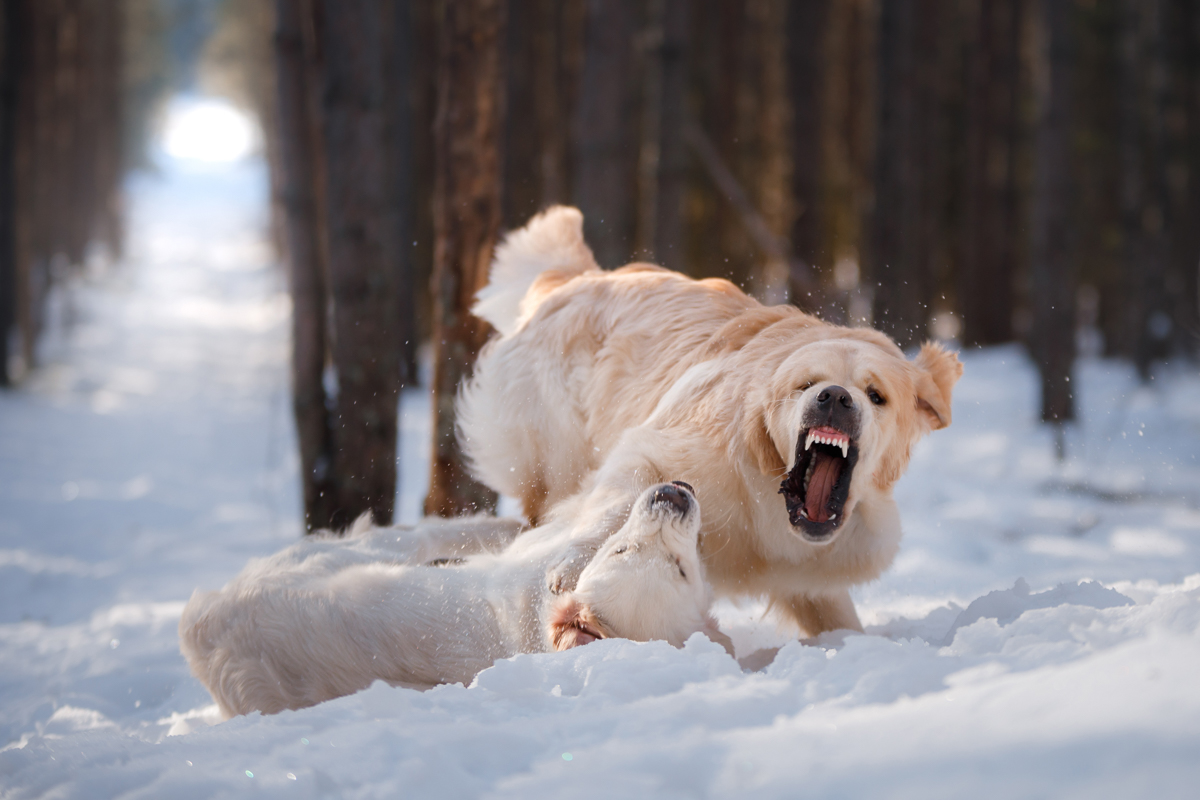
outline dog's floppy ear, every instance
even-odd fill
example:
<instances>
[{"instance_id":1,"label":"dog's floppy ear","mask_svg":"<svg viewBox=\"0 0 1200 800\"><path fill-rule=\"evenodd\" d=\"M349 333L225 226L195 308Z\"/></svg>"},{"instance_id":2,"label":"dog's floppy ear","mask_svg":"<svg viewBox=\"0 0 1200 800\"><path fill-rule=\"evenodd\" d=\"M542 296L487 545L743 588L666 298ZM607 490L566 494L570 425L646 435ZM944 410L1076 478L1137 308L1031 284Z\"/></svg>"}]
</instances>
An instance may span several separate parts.
<instances>
[{"instance_id":1,"label":"dog's floppy ear","mask_svg":"<svg viewBox=\"0 0 1200 800\"><path fill-rule=\"evenodd\" d=\"M919 371L917 387L917 407L926 417L932 431L947 427L951 422L951 400L953 388L962 374L963 368L955 353L948 351L938 343L927 342L922 347L914 363Z\"/></svg>"},{"instance_id":2,"label":"dog's floppy ear","mask_svg":"<svg viewBox=\"0 0 1200 800\"><path fill-rule=\"evenodd\" d=\"M778 475L786 469L786 465L780 455L766 427L766 421L760 410L754 410L746 415L742 423L742 430L743 438L749 451L763 475Z\"/></svg>"}]
</instances>

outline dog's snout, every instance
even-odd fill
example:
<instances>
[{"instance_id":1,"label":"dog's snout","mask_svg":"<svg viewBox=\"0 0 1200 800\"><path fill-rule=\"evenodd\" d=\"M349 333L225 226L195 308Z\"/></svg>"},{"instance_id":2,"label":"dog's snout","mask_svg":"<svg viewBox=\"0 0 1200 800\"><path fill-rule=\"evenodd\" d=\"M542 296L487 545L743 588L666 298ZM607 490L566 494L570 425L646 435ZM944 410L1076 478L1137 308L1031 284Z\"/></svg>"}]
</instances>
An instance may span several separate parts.
<instances>
[{"instance_id":1,"label":"dog's snout","mask_svg":"<svg viewBox=\"0 0 1200 800\"><path fill-rule=\"evenodd\" d=\"M688 490L694 497L696 493L695 490L691 485L686 482L678 480L674 480L670 482L670 483Z\"/></svg>"},{"instance_id":2,"label":"dog's snout","mask_svg":"<svg viewBox=\"0 0 1200 800\"><path fill-rule=\"evenodd\" d=\"M677 486L672 484L663 484L654 491L650 499L650 505L669 505L681 515L688 510L690 502L688 495Z\"/></svg>"},{"instance_id":3,"label":"dog's snout","mask_svg":"<svg viewBox=\"0 0 1200 800\"><path fill-rule=\"evenodd\" d=\"M823 410L831 407L835 403L846 409L852 409L854 406L854 402L848 390L838 385L832 385L827 387L819 393L816 399L818 407Z\"/></svg>"}]
</instances>

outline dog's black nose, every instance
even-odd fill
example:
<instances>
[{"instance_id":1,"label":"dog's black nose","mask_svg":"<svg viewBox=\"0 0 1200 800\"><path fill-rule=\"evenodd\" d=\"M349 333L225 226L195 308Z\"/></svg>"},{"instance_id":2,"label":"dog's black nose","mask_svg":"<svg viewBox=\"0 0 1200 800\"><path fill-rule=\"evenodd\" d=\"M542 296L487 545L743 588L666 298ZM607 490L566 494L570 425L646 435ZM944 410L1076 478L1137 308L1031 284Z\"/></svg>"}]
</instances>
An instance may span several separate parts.
<instances>
[{"instance_id":1,"label":"dog's black nose","mask_svg":"<svg viewBox=\"0 0 1200 800\"><path fill-rule=\"evenodd\" d=\"M816 399L818 408L823 409L830 408L832 404L836 403L847 409L851 409L855 406L853 400L848 390L838 385L832 385L827 387L819 393Z\"/></svg>"},{"instance_id":2,"label":"dog's black nose","mask_svg":"<svg viewBox=\"0 0 1200 800\"><path fill-rule=\"evenodd\" d=\"M681 514L685 513L689 507L690 501L687 495L676 486L671 484L659 485L650 498L650 505L668 504Z\"/></svg>"}]
</instances>

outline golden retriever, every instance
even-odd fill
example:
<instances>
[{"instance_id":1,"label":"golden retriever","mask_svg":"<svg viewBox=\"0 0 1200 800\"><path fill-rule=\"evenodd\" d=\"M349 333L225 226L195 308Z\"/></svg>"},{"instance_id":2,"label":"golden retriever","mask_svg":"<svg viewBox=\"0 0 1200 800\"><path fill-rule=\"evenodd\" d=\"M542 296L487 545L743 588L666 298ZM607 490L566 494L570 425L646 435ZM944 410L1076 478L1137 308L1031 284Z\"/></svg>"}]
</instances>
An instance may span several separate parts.
<instances>
[{"instance_id":1,"label":"golden retriever","mask_svg":"<svg viewBox=\"0 0 1200 800\"><path fill-rule=\"evenodd\" d=\"M676 476L693 484L706 505L700 548L710 579L720 594L765 596L809 635L840 628L862 630L848 589L878 576L893 561L902 531L891 488L907 467L913 443L928 432L951 424L951 392L962 371L957 356L929 343L910 362L892 340L875 330L833 326L790 306L765 307L724 279L695 280L645 263L601 271L582 237L582 215L575 209L555 206L503 241L474 310L499 332L480 355L473 378L458 397L459 436L476 476L493 488L520 500L528 519L563 530L570 545L546 576L554 591L569 589L600 544L623 523L644 488Z\"/></svg>"},{"instance_id":2,"label":"golden retriever","mask_svg":"<svg viewBox=\"0 0 1200 800\"><path fill-rule=\"evenodd\" d=\"M566 649L603 638L663 639L679 647L693 632L702 631L732 650L707 613L712 598L696 545L702 515L688 485L666 483L648 488L635 503L627 519L582 573L573 592L556 597L544 588L543 573L565 548L561 529L541 528L527 531L512 541L520 526L516 521L484 518L424 522L412 528L371 528L366 516L342 538L315 535L271 557L253 561L220 592L194 592L180 620L181 648L193 672L210 691L224 716L300 708L357 691L377 680L420 689L447 682L467 682L498 659L521 653ZM443 552L429 564L418 560Z\"/></svg>"}]
</instances>

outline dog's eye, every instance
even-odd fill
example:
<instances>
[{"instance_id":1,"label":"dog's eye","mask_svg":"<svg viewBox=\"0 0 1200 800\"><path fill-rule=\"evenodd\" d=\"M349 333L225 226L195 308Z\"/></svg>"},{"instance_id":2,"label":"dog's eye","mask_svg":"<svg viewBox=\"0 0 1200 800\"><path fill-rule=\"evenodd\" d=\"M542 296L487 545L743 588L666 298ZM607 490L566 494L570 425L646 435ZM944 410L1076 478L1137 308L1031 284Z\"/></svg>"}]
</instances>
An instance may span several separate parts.
<instances>
[{"instance_id":1,"label":"dog's eye","mask_svg":"<svg viewBox=\"0 0 1200 800\"><path fill-rule=\"evenodd\" d=\"M878 405L884 405L887 401L878 391L873 388L869 388L867 392L868 397L873 404Z\"/></svg>"},{"instance_id":2,"label":"dog's eye","mask_svg":"<svg viewBox=\"0 0 1200 800\"><path fill-rule=\"evenodd\" d=\"M622 554L626 552L628 548L624 544L614 550L614 554Z\"/></svg>"},{"instance_id":3,"label":"dog's eye","mask_svg":"<svg viewBox=\"0 0 1200 800\"><path fill-rule=\"evenodd\" d=\"M798 391L806 391L812 387L814 382L809 381L804 383L798 387Z\"/></svg>"}]
</instances>

